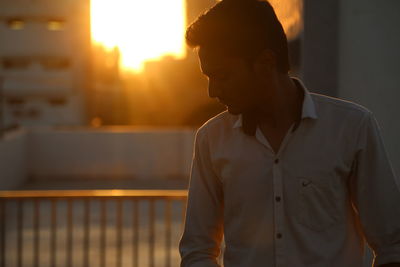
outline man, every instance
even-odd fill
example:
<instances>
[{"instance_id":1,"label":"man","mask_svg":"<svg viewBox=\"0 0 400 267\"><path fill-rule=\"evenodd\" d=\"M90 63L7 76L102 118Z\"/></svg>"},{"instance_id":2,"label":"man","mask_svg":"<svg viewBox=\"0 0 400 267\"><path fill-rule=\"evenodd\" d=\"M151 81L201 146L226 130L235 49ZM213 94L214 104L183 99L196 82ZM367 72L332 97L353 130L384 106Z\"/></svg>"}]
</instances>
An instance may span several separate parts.
<instances>
[{"instance_id":1,"label":"man","mask_svg":"<svg viewBox=\"0 0 400 267\"><path fill-rule=\"evenodd\" d=\"M209 95L227 106L228 111L220 114L210 120L197 131L184 233L180 243L181 267L217 267L223 236L225 242L224 267L362 267L365 240L375 253L374 266L400 266L400 195L399 184L393 173L381 140L379 129L371 112L356 104L325 96L310 93L298 79L288 77L289 66L286 36L270 4L255 0L223 0L197 19L187 30L186 38L189 45L197 48L202 71L209 79Z\"/></svg>"}]
</instances>

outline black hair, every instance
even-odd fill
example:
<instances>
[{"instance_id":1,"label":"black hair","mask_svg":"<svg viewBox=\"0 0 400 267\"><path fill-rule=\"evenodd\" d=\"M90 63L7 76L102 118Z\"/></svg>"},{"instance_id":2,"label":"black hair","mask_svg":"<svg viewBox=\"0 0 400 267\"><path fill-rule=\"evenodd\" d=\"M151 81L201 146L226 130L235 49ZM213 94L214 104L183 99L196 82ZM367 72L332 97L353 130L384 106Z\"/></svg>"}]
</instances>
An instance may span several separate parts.
<instances>
[{"instance_id":1,"label":"black hair","mask_svg":"<svg viewBox=\"0 0 400 267\"><path fill-rule=\"evenodd\" d=\"M222 0L198 17L186 30L186 41L189 46L193 48L197 47L210 49L230 55L234 55L250 59L254 58L265 49L270 49L276 55L278 72L288 73L290 66L289 62L287 38L271 4L267 1L255 0Z\"/></svg>"}]
</instances>

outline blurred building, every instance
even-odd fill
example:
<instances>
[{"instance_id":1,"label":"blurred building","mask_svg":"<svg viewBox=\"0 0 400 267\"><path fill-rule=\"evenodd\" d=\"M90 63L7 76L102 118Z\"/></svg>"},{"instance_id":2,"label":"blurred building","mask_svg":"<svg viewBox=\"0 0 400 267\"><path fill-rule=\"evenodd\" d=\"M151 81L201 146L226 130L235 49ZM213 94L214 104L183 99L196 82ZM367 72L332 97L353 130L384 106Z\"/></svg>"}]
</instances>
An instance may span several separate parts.
<instances>
[{"instance_id":1,"label":"blurred building","mask_svg":"<svg viewBox=\"0 0 400 267\"><path fill-rule=\"evenodd\" d=\"M93 81L87 102L88 118L90 121L91 126L114 125L127 124L123 118L125 114L124 109L127 105L123 102L123 89L121 85L121 81L119 64L120 60L120 53L117 47L109 51L104 47L96 44L92 46L92 58L93 66L92 73Z\"/></svg>"},{"instance_id":2,"label":"blurred building","mask_svg":"<svg viewBox=\"0 0 400 267\"><path fill-rule=\"evenodd\" d=\"M2 98L2 121L5 126L22 125L26 126L47 125L80 125L85 123L85 96L89 83L89 68L91 43L90 38L90 5L89 0L62 0L58 1L42 0L1 0L0 5L0 77L2 81L0 87Z\"/></svg>"}]
</instances>

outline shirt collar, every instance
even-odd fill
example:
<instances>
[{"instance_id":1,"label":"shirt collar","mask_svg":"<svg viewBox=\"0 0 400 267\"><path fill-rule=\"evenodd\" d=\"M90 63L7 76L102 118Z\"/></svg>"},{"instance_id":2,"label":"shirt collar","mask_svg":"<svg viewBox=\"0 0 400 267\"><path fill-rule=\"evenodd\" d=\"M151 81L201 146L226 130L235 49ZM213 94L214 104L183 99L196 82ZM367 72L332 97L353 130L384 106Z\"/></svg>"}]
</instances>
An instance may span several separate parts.
<instances>
[{"instance_id":1,"label":"shirt collar","mask_svg":"<svg viewBox=\"0 0 400 267\"><path fill-rule=\"evenodd\" d=\"M303 102L302 107L302 111L301 120L307 118L317 119L318 117L316 111L315 105L311 95L307 88L304 85L300 79L293 77L292 78L292 79L297 86L303 90L304 94ZM233 128L237 128L242 127L242 115L240 114L237 119L233 126Z\"/></svg>"}]
</instances>

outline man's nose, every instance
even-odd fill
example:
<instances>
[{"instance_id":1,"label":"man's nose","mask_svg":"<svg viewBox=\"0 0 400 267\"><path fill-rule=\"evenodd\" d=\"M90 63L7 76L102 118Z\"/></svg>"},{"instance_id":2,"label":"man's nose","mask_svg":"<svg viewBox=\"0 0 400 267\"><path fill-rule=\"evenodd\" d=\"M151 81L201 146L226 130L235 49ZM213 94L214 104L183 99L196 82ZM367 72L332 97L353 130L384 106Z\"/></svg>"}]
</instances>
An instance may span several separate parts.
<instances>
[{"instance_id":1,"label":"man's nose","mask_svg":"<svg viewBox=\"0 0 400 267\"><path fill-rule=\"evenodd\" d=\"M211 98L215 98L220 96L221 95L221 91L218 85L214 81L210 79L208 83L208 96Z\"/></svg>"}]
</instances>

